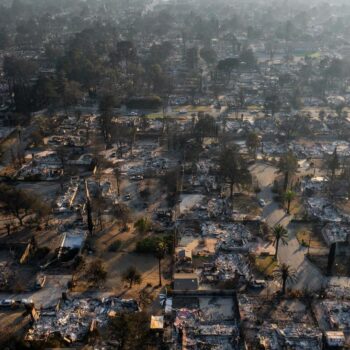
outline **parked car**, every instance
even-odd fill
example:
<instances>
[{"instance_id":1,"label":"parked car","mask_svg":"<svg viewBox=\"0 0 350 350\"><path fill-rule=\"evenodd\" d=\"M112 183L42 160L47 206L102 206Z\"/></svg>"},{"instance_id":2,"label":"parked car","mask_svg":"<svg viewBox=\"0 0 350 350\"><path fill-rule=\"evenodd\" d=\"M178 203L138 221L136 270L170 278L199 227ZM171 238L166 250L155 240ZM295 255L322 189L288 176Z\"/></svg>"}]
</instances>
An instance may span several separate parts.
<instances>
[{"instance_id":1,"label":"parked car","mask_svg":"<svg viewBox=\"0 0 350 350\"><path fill-rule=\"evenodd\" d=\"M10 308L15 305L15 300L11 299L2 299L4 300L0 300L0 308Z\"/></svg>"},{"instance_id":2,"label":"parked car","mask_svg":"<svg viewBox=\"0 0 350 350\"><path fill-rule=\"evenodd\" d=\"M250 284L251 287L254 288L260 289L261 288L265 288L267 285L266 281L264 280L257 279L257 280L252 281Z\"/></svg>"},{"instance_id":3,"label":"parked car","mask_svg":"<svg viewBox=\"0 0 350 350\"><path fill-rule=\"evenodd\" d=\"M258 202L261 207L265 207L266 205L266 203L264 199L259 199Z\"/></svg>"},{"instance_id":4,"label":"parked car","mask_svg":"<svg viewBox=\"0 0 350 350\"><path fill-rule=\"evenodd\" d=\"M20 304L27 305L34 304L34 301L32 299L28 299L24 298L20 300L15 301Z\"/></svg>"},{"instance_id":5,"label":"parked car","mask_svg":"<svg viewBox=\"0 0 350 350\"><path fill-rule=\"evenodd\" d=\"M133 175L135 176L131 176L130 179L134 181L138 181L143 180L143 176L141 175Z\"/></svg>"}]
</instances>

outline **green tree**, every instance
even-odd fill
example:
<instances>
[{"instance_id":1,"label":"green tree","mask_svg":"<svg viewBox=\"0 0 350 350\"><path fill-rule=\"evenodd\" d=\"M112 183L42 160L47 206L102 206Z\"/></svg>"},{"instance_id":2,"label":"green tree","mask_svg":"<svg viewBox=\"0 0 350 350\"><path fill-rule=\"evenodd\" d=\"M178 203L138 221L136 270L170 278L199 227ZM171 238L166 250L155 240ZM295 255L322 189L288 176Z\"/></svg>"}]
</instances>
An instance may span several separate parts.
<instances>
[{"instance_id":1,"label":"green tree","mask_svg":"<svg viewBox=\"0 0 350 350\"><path fill-rule=\"evenodd\" d=\"M343 114L343 111L345 106L342 104L338 104L335 108L335 112L336 112L338 117L341 118Z\"/></svg>"},{"instance_id":2,"label":"green tree","mask_svg":"<svg viewBox=\"0 0 350 350\"><path fill-rule=\"evenodd\" d=\"M274 272L274 275L275 279L282 283L282 294L285 295L287 282L295 282L296 278L296 275L292 268L288 265L283 263L282 265L277 268Z\"/></svg>"},{"instance_id":3,"label":"green tree","mask_svg":"<svg viewBox=\"0 0 350 350\"><path fill-rule=\"evenodd\" d=\"M54 79L49 78L44 76L40 77L36 83L35 87L35 91L36 107L39 108L46 107L50 108L54 108L60 100L60 96L57 91L56 86Z\"/></svg>"},{"instance_id":4,"label":"green tree","mask_svg":"<svg viewBox=\"0 0 350 350\"><path fill-rule=\"evenodd\" d=\"M257 151L261 144L261 142L260 138L258 134L254 132L253 132L249 134L246 141L246 146L251 154L253 155L254 159L256 159Z\"/></svg>"},{"instance_id":5,"label":"green tree","mask_svg":"<svg viewBox=\"0 0 350 350\"><path fill-rule=\"evenodd\" d=\"M77 104L79 100L83 97L83 93L81 89L81 87L79 83L74 81L66 81L64 84L64 88L62 96L63 107L65 108L66 114L68 109L68 108Z\"/></svg>"},{"instance_id":6,"label":"green tree","mask_svg":"<svg viewBox=\"0 0 350 350\"><path fill-rule=\"evenodd\" d=\"M153 335L149 326L150 320L149 315L144 312L138 312L134 313L120 313L115 317L111 318L109 322L109 333L110 331L109 339L113 340L118 342L118 347L115 349L122 350L130 350L135 349L144 350L148 348L148 344L152 343Z\"/></svg>"},{"instance_id":7,"label":"green tree","mask_svg":"<svg viewBox=\"0 0 350 350\"><path fill-rule=\"evenodd\" d=\"M256 67L257 63L257 59L254 54L254 52L250 49L243 49L239 57L240 61L245 63L247 66L252 68Z\"/></svg>"},{"instance_id":8,"label":"green tree","mask_svg":"<svg viewBox=\"0 0 350 350\"><path fill-rule=\"evenodd\" d=\"M278 252L280 240L284 245L287 245L288 232L286 229L286 228L281 225L277 225L273 228L272 232L274 239L273 243L275 246L276 247L275 252L275 258L277 259Z\"/></svg>"},{"instance_id":9,"label":"green tree","mask_svg":"<svg viewBox=\"0 0 350 350\"><path fill-rule=\"evenodd\" d=\"M323 123L326 117L326 112L322 109L321 111L320 109L319 116L320 119Z\"/></svg>"},{"instance_id":10,"label":"green tree","mask_svg":"<svg viewBox=\"0 0 350 350\"><path fill-rule=\"evenodd\" d=\"M218 133L218 128L215 121L214 117L208 114L207 113L204 117L200 117L194 128L194 135L198 142L202 145L203 141L205 137L217 137Z\"/></svg>"},{"instance_id":11,"label":"green tree","mask_svg":"<svg viewBox=\"0 0 350 350\"><path fill-rule=\"evenodd\" d=\"M233 70L238 68L240 64L239 60L236 58L228 58L218 62L217 68L218 70L227 74L230 74L232 71Z\"/></svg>"},{"instance_id":12,"label":"green tree","mask_svg":"<svg viewBox=\"0 0 350 350\"><path fill-rule=\"evenodd\" d=\"M330 173L331 177L331 181L333 182L336 174L336 171L340 168L340 164L339 157L337 152L337 148L335 148L332 154L333 155L325 155L325 157L323 163L324 168Z\"/></svg>"},{"instance_id":13,"label":"green tree","mask_svg":"<svg viewBox=\"0 0 350 350\"><path fill-rule=\"evenodd\" d=\"M107 277L107 272L102 260L98 259L95 259L87 266L86 271L86 276L88 281L94 283L92 284L96 285L105 281Z\"/></svg>"},{"instance_id":14,"label":"green tree","mask_svg":"<svg viewBox=\"0 0 350 350\"><path fill-rule=\"evenodd\" d=\"M14 187L9 186L5 184L0 184L0 201L3 205L3 210L17 218L22 227L24 218L30 215L35 214L39 215L47 212L47 206L43 200L37 195L35 195L29 191L20 190Z\"/></svg>"},{"instance_id":15,"label":"green tree","mask_svg":"<svg viewBox=\"0 0 350 350\"><path fill-rule=\"evenodd\" d=\"M230 187L230 198L233 199L233 192L234 186L244 186L251 185L252 181L252 178L250 173L246 162L243 157L239 153L239 149L237 145L233 147L224 149L221 154L219 158L219 162L220 174L226 183L228 183Z\"/></svg>"},{"instance_id":16,"label":"green tree","mask_svg":"<svg viewBox=\"0 0 350 350\"><path fill-rule=\"evenodd\" d=\"M1 27L0 30L0 49L3 50L7 48L7 47L10 43L10 37L8 33L4 27Z\"/></svg>"},{"instance_id":17,"label":"green tree","mask_svg":"<svg viewBox=\"0 0 350 350\"><path fill-rule=\"evenodd\" d=\"M34 108L34 102L32 96L33 89L32 88L32 79L36 77L38 66L34 61L16 57L10 56L5 56L3 63L3 70L5 78L8 84L11 96L18 112L26 113L31 112Z\"/></svg>"},{"instance_id":18,"label":"green tree","mask_svg":"<svg viewBox=\"0 0 350 350\"><path fill-rule=\"evenodd\" d=\"M158 263L159 281L159 286L162 286L162 274L161 263L162 261L165 257L168 250L168 247L166 242L162 240L163 241L158 242L155 253L155 257L158 259Z\"/></svg>"},{"instance_id":19,"label":"green tree","mask_svg":"<svg viewBox=\"0 0 350 350\"><path fill-rule=\"evenodd\" d=\"M275 94L270 94L266 96L265 100L264 107L266 111L271 113L272 117L279 111L281 107L281 103L280 99L278 95L274 93Z\"/></svg>"},{"instance_id":20,"label":"green tree","mask_svg":"<svg viewBox=\"0 0 350 350\"><path fill-rule=\"evenodd\" d=\"M217 60L217 56L216 51L209 47L203 47L200 51L200 57L205 60L206 63L210 65L215 64L215 63Z\"/></svg>"},{"instance_id":21,"label":"green tree","mask_svg":"<svg viewBox=\"0 0 350 350\"><path fill-rule=\"evenodd\" d=\"M279 172L284 174L284 180L283 191L285 192L287 189L289 182L290 177L294 175L297 172L298 168L298 161L296 157L293 153L292 151L288 151L287 153L281 156L278 165Z\"/></svg>"},{"instance_id":22,"label":"green tree","mask_svg":"<svg viewBox=\"0 0 350 350\"><path fill-rule=\"evenodd\" d=\"M141 275L137 269L133 266L130 266L128 269L123 272L122 277L122 281L129 283L129 288L131 289L134 283L135 284L141 284L142 280Z\"/></svg>"},{"instance_id":23,"label":"green tree","mask_svg":"<svg viewBox=\"0 0 350 350\"><path fill-rule=\"evenodd\" d=\"M144 234L150 230L152 226L152 224L150 220L146 217L142 217L144 218L141 218L135 222L134 227L140 232L138 233Z\"/></svg>"}]
</instances>

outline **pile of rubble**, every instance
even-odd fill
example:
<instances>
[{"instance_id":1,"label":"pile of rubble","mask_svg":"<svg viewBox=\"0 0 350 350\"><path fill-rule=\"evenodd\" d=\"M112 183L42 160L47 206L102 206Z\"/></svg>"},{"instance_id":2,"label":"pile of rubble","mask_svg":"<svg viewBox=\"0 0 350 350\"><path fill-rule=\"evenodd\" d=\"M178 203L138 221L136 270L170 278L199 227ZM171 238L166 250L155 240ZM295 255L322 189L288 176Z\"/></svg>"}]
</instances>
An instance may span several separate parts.
<instances>
[{"instance_id":1,"label":"pile of rubble","mask_svg":"<svg viewBox=\"0 0 350 350\"><path fill-rule=\"evenodd\" d=\"M326 297L330 299L336 299L349 300L350 296L350 279L347 277L334 277L329 279L326 290L325 291Z\"/></svg>"},{"instance_id":2,"label":"pile of rubble","mask_svg":"<svg viewBox=\"0 0 350 350\"><path fill-rule=\"evenodd\" d=\"M56 152L52 151L44 151L39 153L30 155L31 159L30 161L22 166L15 175L18 180L44 180L49 181L58 180L62 173L62 163L58 156Z\"/></svg>"},{"instance_id":3,"label":"pile of rubble","mask_svg":"<svg viewBox=\"0 0 350 350\"><path fill-rule=\"evenodd\" d=\"M117 313L124 312L138 312L139 308L135 300L125 300L114 297L109 297L101 300L95 299L75 299L71 301L65 301L60 303L58 311L41 312L40 318L27 333L26 340L35 340L42 339L58 331L62 337L73 342L80 340L85 336L91 327L92 323L96 323L100 327L106 326L109 318L116 316Z\"/></svg>"},{"instance_id":4,"label":"pile of rubble","mask_svg":"<svg viewBox=\"0 0 350 350\"><path fill-rule=\"evenodd\" d=\"M208 201L207 206L208 216L211 217L216 218L226 213L226 202L222 199L212 198Z\"/></svg>"},{"instance_id":5,"label":"pile of rubble","mask_svg":"<svg viewBox=\"0 0 350 350\"><path fill-rule=\"evenodd\" d=\"M257 336L260 343L265 348L277 350L287 348L299 350L312 349L317 350L323 348L322 343L322 332L317 327L313 327L303 324L289 324L282 328L279 327L275 324L265 323L261 328Z\"/></svg>"},{"instance_id":6,"label":"pile of rubble","mask_svg":"<svg viewBox=\"0 0 350 350\"><path fill-rule=\"evenodd\" d=\"M215 265L218 272L219 270L220 280L231 280L237 277L237 275L244 276L247 281L252 280L252 272L247 261L242 255L238 254L220 254L215 261Z\"/></svg>"},{"instance_id":7,"label":"pile of rubble","mask_svg":"<svg viewBox=\"0 0 350 350\"><path fill-rule=\"evenodd\" d=\"M310 216L314 217L321 221L328 222L341 222L343 218L342 216L337 210L329 201L328 199L321 197L312 197L307 200L306 207Z\"/></svg>"},{"instance_id":8,"label":"pile of rubble","mask_svg":"<svg viewBox=\"0 0 350 350\"><path fill-rule=\"evenodd\" d=\"M225 250L231 251L237 249L244 249L248 250L248 242L252 240L252 235L249 229L245 225L237 223L233 224L229 223L231 224L226 224L222 225L226 231L220 237L220 249Z\"/></svg>"},{"instance_id":9,"label":"pile of rubble","mask_svg":"<svg viewBox=\"0 0 350 350\"><path fill-rule=\"evenodd\" d=\"M324 177L320 176L317 177L307 178L303 180L301 185L302 187L302 191L303 191L307 194L313 194L318 192L323 191L328 183L328 179Z\"/></svg>"},{"instance_id":10,"label":"pile of rubble","mask_svg":"<svg viewBox=\"0 0 350 350\"><path fill-rule=\"evenodd\" d=\"M332 245L333 243L342 242L346 242L348 239L350 232L350 228L348 225L344 225L339 223L328 223L322 230L322 234L328 246Z\"/></svg>"},{"instance_id":11,"label":"pile of rubble","mask_svg":"<svg viewBox=\"0 0 350 350\"><path fill-rule=\"evenodd\" d=\"M350 329L350 301L325 300L320 303L319 306L322 311L322 314L330 329L339 329L349 331Z\"/></svg>"},{"instance_id":12,"label":"pile of rubble","mask_svg":"<svg viewBox=\"0 0 350 350\"><path fill-rule=\"evenodd\" d=\"M69 211L71 208L79 190L80 184L80 182L76 180L72 179L65 193L57 199L56 203L57 209L58 212L62 212Z\"/></svg>"},{"instance_id":13,"label":"pile of rubble","mask_svg":"<svg viewBox=\"0 0 350 350\"><path fill-rule=\"evenodd\" d=\"M221 349L232 350L239 349L240 338L238 326L233 322L218 322L212 321L208 323L205 319L205 315L204 315L201 310L178 309L174 325L177 336L177 339L180 339L182 349L192 349L203 344L209 345L214 349Z\"/></svg>"}]
</instances>

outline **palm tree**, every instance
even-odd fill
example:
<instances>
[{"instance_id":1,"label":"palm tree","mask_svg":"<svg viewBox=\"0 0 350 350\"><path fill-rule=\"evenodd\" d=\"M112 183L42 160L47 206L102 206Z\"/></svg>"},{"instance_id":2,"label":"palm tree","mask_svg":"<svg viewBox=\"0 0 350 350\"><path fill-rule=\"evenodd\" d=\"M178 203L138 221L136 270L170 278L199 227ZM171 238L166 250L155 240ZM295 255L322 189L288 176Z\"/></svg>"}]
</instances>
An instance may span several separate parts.
<instances>
[{"instance_id":1,"label":"palm tree","mask_svg":"<svg viewBox=\"0 0 350 350\"><path fill-rule=\"evenodd\" d=\"M284 198L287 203L287 214L290 214L290 207L291 203L295 197L296 195L296 193L291 190L287 190L284 195Z\"/></svg>"},{"instance_id":2,"label":"palm tree","mask_svg":"<svg viewBox=\"0 0 350 350\"><path fill-rule=\"evenodd\" d=\"M285 295L286 289L286 285L288 281L291 282L295 282L296 278L296 275L294 270L288 265L284 263L278 267L274 272L274 276L276 280L280 281L282 284L282 294Z\"/></svg>"},{"instance_id":3,"label":"palm tree","mask_svg":"<svg viewBox=\"0 0 350 350\"><path fill-rule=\"evenodd\" d=\"M129 288L131 289L134 283L136 284L140 284L142 280L141 275L137 269L133 266L130 266L127 270L123 272L122 277L122 281L129 283Z\"/></svg>"},{"instance_id":4,"label":"palm tree","mask_svg":"<svg viewBox=\"0 0 350 350\"><path fill-rule=\"evenodd\" d=\"M273 243L276 247L275 254L275 258L277 258L278 250L279 246L279 242L282 241L283 245L287 245L288 232L285 227L284 227L281 225L276 225L273 229L272 233L273 233L274 238L274 242Z\"/></svg>"},{"instance_id":5,"label":"palm tree","mask_svg":"<svg viewBox=\"0 0 350 350\"><path fill-rule=\"evenodd\" d=\"M161 261L164 259L168 249L166 242L162 240L157 245L154 256L158 259L159 278L159 286L162 286L162 276L161 265Z\"/></svg>"},{"instance_id":6,"label":"palm tree","mask_svg":"<svg viewBox=\"0 0 350 350\"><path fill-rule=\"evenodd\" d=\"M298 167L298 161L296 157L293 153L292 151L289 151L280 158L278 165L279 172L284 174L284 185L283 190L286 191L287 189L290 177L294 175L297 171Z\"/></svg>"}]
</instances>

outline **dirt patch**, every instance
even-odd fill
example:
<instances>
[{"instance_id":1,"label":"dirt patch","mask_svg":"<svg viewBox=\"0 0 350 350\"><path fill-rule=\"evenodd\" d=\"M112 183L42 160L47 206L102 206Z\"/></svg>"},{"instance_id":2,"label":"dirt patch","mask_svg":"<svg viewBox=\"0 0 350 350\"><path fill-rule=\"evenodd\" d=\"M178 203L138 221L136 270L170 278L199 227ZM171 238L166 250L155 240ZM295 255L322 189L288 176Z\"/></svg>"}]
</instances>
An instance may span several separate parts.
<instances>
[{"instance_id":1,"label":"dirt patch","mask_svg":"<svg viewBox=\"0 0 350 350\"><path fill-rule=\"evenodd\" d=\"M239 212L240 213L255 216L261 215L262 211L262 210L257 201L255 197L251 197L251 196L243 194L233 198L233 210L235 210Z\"/></svg>"},{"instance_id":2,"label":"dirt patch","mask_svg":"<svg viewBox=\"0 0 350 350\"><path fill-rule=\"evenodd\" d=\"M312 229L301 229L296 233L296 237L301 246L309 247L312 249L326 249L327 247L325 243L323 241L318 235L314 233Z\"/></svg>"},{"instance_id":3,"label":"dirt patch","mask_svg":"<svg viewBox=\"0 0 350 350\"><path fill-rule=\"evenodd\" d=\"M258 273L265 277L272 277L274 272L278 265L276 260L274 256L268 255L261 255L254 258L254 266L255 268Z\"/></svg>"}]
</instances>

